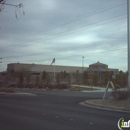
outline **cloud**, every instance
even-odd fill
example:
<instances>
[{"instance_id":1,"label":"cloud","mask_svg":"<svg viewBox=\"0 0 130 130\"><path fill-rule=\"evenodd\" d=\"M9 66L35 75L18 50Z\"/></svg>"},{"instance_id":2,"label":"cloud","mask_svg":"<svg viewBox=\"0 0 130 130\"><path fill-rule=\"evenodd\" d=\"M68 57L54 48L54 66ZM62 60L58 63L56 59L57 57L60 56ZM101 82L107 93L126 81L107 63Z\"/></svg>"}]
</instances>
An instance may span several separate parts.
<instances>
[{"instance_id":1,"label":"cloud","mask_svg":"<svg viewBox=\"0 0 130 130\"><path fill-rule=\"evenodd\" d=\"M24 8L17 11L18 19L15 18L15 7L6 6L4 10L0 15L0 54L3 58L3 62L1 66L0 70L6 70L6 64L13 62L37 63L44 64L49 64L55 56L57 65L68 65L81 66L82 56L85 56L85 65L87 66L98 61L105 63L115 68L121 69L125 71L127 70L126 64L127 60L127 56L126 52L127 44L126 33L127 35L126 24L126 3L122 0L92 0L94 1L86 0L75 0L74 2L69 0L49 0L29 1L23 0ZM14 4L18 4L22 2L19 0L12 0L11 3ZM23 10L25 11L25 16L21 15ZM7 0L7 4L11 1Z\"/></svg>"}]
</instances>

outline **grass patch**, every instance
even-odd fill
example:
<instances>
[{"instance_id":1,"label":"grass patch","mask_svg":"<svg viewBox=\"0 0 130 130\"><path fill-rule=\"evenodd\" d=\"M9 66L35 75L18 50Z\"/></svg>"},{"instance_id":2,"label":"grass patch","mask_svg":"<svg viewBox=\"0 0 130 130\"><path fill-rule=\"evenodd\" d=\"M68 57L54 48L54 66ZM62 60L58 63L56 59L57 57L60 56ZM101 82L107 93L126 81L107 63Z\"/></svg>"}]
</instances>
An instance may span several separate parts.
<instances>
[{"instance_id":1,"label":"grass patch","mask_svg":"<svg viewBox=\"0 0 130 130\"><path fill-rule=\"evenodd\" d=\"M0 92L10 93L14 93L14 90L10 88L0 88Z\"/></svg>"},{"instance_id":2,"label":"grass patch","mask_svg":"<svg viewBox=\"0 0 130 130\"><path fill-rule=\"evenodd\" d=\"M76 87L72 87L68 90L73 91L85 91L83 90L90 91L97 90L99 89L89 88L82 87L74 86Z\"/></svg>"}]
</instances>

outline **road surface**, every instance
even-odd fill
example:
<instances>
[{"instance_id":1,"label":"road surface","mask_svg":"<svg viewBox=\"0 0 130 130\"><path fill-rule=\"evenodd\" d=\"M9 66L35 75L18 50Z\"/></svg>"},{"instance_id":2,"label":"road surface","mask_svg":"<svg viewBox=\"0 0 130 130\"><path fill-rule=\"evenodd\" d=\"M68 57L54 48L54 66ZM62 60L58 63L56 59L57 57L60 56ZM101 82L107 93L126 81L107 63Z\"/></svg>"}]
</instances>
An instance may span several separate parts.
<instances>
[{"instance_id":1,"label":"road surface","mask_svg":"<svg viewBox=\"0 0 130 130\"><path fill-rule=\"evenodd\" d=\"M84 101L88 99L103 97L101 93L95 94L94 98L94 94L88 93L90 94L79 92L56 92L48 91L40 92L34 91L33 92L39 94L37 95L0 95L0 130L118 130L117 123L120 118L123 118L128 121L130 118L129 114L125 113L102 110L86 107L78 104L80 102Z\"/></svg>"}]
</instances>

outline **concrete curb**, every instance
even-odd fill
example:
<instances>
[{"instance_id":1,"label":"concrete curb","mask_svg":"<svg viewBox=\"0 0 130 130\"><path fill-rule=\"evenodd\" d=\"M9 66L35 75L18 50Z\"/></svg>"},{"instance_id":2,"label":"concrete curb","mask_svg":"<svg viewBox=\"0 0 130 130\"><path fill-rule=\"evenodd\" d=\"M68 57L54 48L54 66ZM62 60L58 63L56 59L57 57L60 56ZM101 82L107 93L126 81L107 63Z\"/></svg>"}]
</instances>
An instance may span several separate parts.
<instances>
[{"instance_id":1,"label":"concrete curb","mask_svg":"<svg viewBox=\"0 0 130 130\"><path fill-rule=\"evenodd\" d=\"M94 104L89 102L90 101L84 101L86 102L82 102L78 104L82 105L93 108L98 109L111 111L122 112L126 113L130 113L130 109L128 108L121 107L107 106Z\"/></svg>"}]
</instances>

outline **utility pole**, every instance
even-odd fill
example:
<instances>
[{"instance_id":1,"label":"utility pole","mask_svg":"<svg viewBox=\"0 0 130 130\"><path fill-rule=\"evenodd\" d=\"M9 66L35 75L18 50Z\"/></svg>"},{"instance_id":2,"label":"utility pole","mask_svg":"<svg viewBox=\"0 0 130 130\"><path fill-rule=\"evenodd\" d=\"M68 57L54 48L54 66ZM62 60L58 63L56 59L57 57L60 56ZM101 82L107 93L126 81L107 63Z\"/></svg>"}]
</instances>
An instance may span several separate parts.
<instances>
[{"instance_id":1,"label":"utility pole","mask_svg":"<svg viewBox=\"0 0 130 130\"><path fill-rule=\"evenodd\" d=\"M83 84L83 77L84 65L84 56L82 56L82 86Z\"/></svg>"},{"instance_id":2,"label":"utility pole","mask_svg":"<svg viewBox=\"0 0 130 130\"><path fill-rule=\"evenodd\" d=\"M129 27L130 21L129 19L130 15L130 11L129 7L130 3L130 0L127 0L127 37L128 51L128 91L130 91L130 25Z\"/></svg>"}]
</instances>

